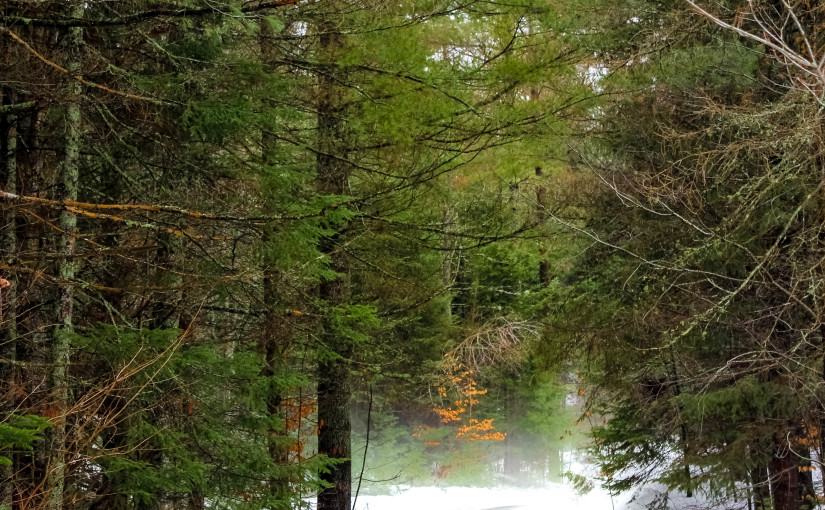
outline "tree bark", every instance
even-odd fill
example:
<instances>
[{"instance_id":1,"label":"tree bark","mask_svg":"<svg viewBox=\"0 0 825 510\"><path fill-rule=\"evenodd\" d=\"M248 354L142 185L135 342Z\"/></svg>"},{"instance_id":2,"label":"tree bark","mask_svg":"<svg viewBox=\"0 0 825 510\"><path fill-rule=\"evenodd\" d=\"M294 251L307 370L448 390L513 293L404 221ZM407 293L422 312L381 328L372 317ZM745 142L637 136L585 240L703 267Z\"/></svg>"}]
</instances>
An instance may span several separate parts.
<instances>
[{"instance_id":1,"label":"tree bark","mask_svg":"<svg viewBox=\"0 0 825 510\"><path fill-rule=\"evenodd\" d=\"M448 234L457 218L457 214L450 204L444 204L442 212L442 223L445 233L441 245L444 254L442 270L442 281L444 286L447 291L444 308L444 314L450 324L452 323L453 311L453 304L452 293L456 269L456 260L460 260L460 255L457 254L455 239Z\"/></svg>"},{"instance_id":2,"label":"tree bark","mask_svg":"<svg viewBox=\"0 0 825 510\"><path fill-rule=\"evenodd\" d=\"M5 419L16 408L18 391L15 383L17 371L15 367L17 343L17 299L15 279L10 273L0 275L10 283L6 286L0 285L0 419ZM0 173L0 181L9 193L17 193L17 168L16 162L17 124L16 114L12 113L0 117ZM0 258L13 264L16 259L18 246L15 207L9 204L2 212L2 247L0 247ZM14 483L13 465L0 468L0 507L12 508ZM7 93L2 95L2 104L11 103Z\"/></svg>"},{"instance_id":3,"label":"tree bark","mask_svg":"<svg viewBox=\"0 0 825 510\"><path fill-rule=\"evenodd\" d=\"M50 438L47 465L47 509L52 510L62 510L66 475L67 415L69 407L69 390L68 373L70 353L70 339L73 332L73 303L74 295L72 282L76 272L76 264L73 258L75 250L76 214L64 208L58 217L58 253L60 257L57 264L58 292L56 323L52 330L51 347L52 367L49 379L55 415L53 424L49 431ZM67 102L64 112L65 145L59 175L59 189L58 200L77 200L79 175L81 118L80 101L82 91L80 82L70 77L67 81ZM67 53L67 69L72 77L80 73L80 53L83 42L83 30L77 26L68 30L66 35ZM69 17L75 19L83 18L84 6L82 1L75 0L69 7Z\"/></svg>"},{"instance_id":4,"label":"tree bark","mask_svg":"<svg viewBox=\"0 0 825 510\"><path fill-rule=\"evenodd\" d=\"M279 290L283 274L267 266L263 273L264 301L267 308L262 343L264 358L264 366L260 375L268 379L269 391L266 398L267 412L270 417L277 417L284 421L278 425L270 425L266 440L271 459L278 465L285 465L289 462L288 453L284 440L287 434L283 401L283 389L274 381L274 377L283 370L292 336L292 321L285 313L285 306L282 294ZM287 498L290 490L288 477L278 476L270 481L270 495Z\"/></svg>"},{"instance_id":5,"label":"tree bark","mask_svg":"<svg viewBox=\"0 0 825 510\"><path fill-rule=\"evenodd\" d=\"M768 507L768 503L770 500L770 489L767 465L760 465L750 472L752 493L755 510L764 510Z\"/></svg>"},{"instance_id":6,"label":"tree bark","mask_svg":"<svg viewBox=\"0 0 825 510\"><path fill-rule=\"evenodd\" d=\"M278 425L273 424L268 428L266 441L271 458L276 465L285 465L289 463L289 452L284 439L288 435L283 390L273 378L286 367L287 355L291 347L294 330L293 317L286 312L290 300L284 291L284 273L275 266L277 262L274 257L266 256L262 267L263 285L263 298L266 309L261 341L261 350L264 356L264 365L260 375L269 380L269 392L266 398L267 412L270 417L278 417L283 421ZM262 18L260 22L260 44L261 58L265 69L271 76L275 75L275 62L282 56L273 41L276 35L268 22ZM267 168L277 164L276 158L277 138L264 130L261 136L261 152L263 166ZM290 493L290 476L279 475L271 479L269 490L271 496L286 500ZM273 241L271 233L268 229L262 238L267 250ZM273 100L264 99L266 110L273 110L277 107Z\"/></svg>"},{"instance_id":7,"label":"tree bark","mask_svg":"<svg viewBox=\"0 0 825 510\"><path fill-rule=\"evenodd\" d=\"M541 167L536 167L535 172L538 182L536 190L536 226L543 232L547 214L547 189L544 183L543 176L543 171ZM539 249L539 266L538 277L541 288L547 288L550 284L550 265L547 259L547 249L543 242Z\"/></svg>"},{"instance_id":8,"label":"tree bark","mask_svg":"<svg viewBox=\"0 0 825 510\"><path fill-rule=\"evenodd\" d=\"M773 510L799 510L801 503L801 488L798 471L799 464L798 458L785 447L780 447L779 450L786 452L783 454L775 454L770 462L771 490L773 498ZM786 441L784 437L780 441L782 442Z\"/></svg>"},{"instance_id":9,"label":"tree bark","mask_svg":"<svg viewBox=\"0 0 825 510\"><path fill-rule=\"evenodd\" d=\"M18 256L24 253L41 254L34 262L34 270L19 271L16 275L19 291L17 295L18 309L16 324L18 335L15 352L16 366L16 385L20 400L25 399L27 404L22 412L42 415L49 404L48 389L44 383L48 375L46 366L50 358L50 328L54 323L54 315L51 303L54 299L54 292L35 271L44 273L49 270L48 263L43 255L51 250L51 240L41 222L21 221L18 225ZM22 193L40 193L44 186L45 153L36 149L39 144L43 110L34 106L25 116L18 117L17 131L20 142L16 162L18 191ZM15 479L12 510L43 508L44 501L45 460L49 446L45 440L37 443L32 452L20 451L13 457L13 470Z\"/></svg>"},{"instance_id":10,"label":"tree bark","mask_svg":"<svg viewBox=\"0 0 825 510\"><path fill-rule=\"evenodd\" d=\"M337 278L321 280L319 296L326 308L322 322L322 342L326 351L319 355L318 372L318 451L337 462L320 478L330 486L318 495L317 510L351 510L351 419L350 415L351 377L349 363L353 350L350 340L340 335L336 330L334 322L335 307L348 304L349 296L348 261L342 248L346 241L344 229L339 225L335 232L321 239L320 250L329 257L331 269L337 273ZM324 20L320 27L320 60L326 63L319 76L317 190L322 195L342 195L346 193L350 167L345 163L346 154L343 134L342 117L343 91L339 83L340 71L336 62L344 43L344 38L330 22Z\"/></svg>"},{"instance_id":11,"label":"tree bark","mask_svg":"<svg viewBox=\"0 0 825 510\"><path fill-rule=\"evenodd\" d=\"M680 444L683 456L683 471L685 478L686 487L685 492L686 497L693 497L693 491L691 485L691 476L689 460L688 433L686 424L683 417L684 409L680 404L678 407L678 414L680 433ZM668 351L668 358L666 362L673 382L674 393L677 398L681 395L681 386L674 353L672 347Z\"/></svg>"}]
</instances>

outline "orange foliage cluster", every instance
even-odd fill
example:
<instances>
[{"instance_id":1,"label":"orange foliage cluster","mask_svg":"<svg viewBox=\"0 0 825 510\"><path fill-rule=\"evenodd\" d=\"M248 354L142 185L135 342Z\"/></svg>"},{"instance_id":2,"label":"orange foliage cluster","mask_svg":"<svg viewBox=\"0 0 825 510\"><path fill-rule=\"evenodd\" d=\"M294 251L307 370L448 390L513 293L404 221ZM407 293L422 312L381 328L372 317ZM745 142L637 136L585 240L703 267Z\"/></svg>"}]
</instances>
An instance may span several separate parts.
<instances>
[{"instance_id":1,"label":"orange foliage cluster","mask_svg":"<svg viewBox=\"0 0 825 510\"><path fill-rule=\"evenodd\" d=\"M801 435L796 437L795 440L799 445L809 448L815 448L818 444L820 433L819 429L816 425L812 425L803 420L803 427L804 433Z\"/></svg>"},{"instance_id":2,"label":"orange foliage cluster","mask_svg":"<svg viewBox=\"0 0 825 510\"><path fill-rule=\"evenodd\" d=\"M493 419L486 419L481 421L474 419L470 419L467 425L459 427L456 439L465 439L470 441L485 440L496 440L501 441L505 439L506 435L501 432L493 432L494 426L492 425Z\"/></svg>"},{"instance_id":3,"label":"orange foliage cluster","mask_svg":"<svg viewBox=\"0 0 825 510\"><path fill-rule=\"evenodd\" d=\"M455 397L450 404L440 403L434 404L433 411L440 416L442 423L463 422L467 418L467 422L459 427L455 437L461 440L475 441L480 440L504 440L506 435L501 432L494 432L493 419L478 420L470 417L472 413L472 406L479 403L478 397L487 393L487 389L479 389L473 375L473 371L454 358L446 358L445 363L445 368L442 380L435 385L439 396L443 399L447 399L449 393L453 393ZM420 437L420 429L413 433L413 437Z\"/></svg>"},{"instance_id":4,"label":"orange foliage cluster","mask_svg":"<svg viewBox=\"0 0 825 510\"><path fill-rule=\"evenodd\" d=\"M304 450L309 438L317 435L318 429L318 425L309 420L309 416L315 412L317 408L316 402L310 397L301 398L290 398L284 399L281 403L285 420L285 432L289 435L295 435L295 439L287 448L288 457L290 461L299 461L306 460L307 457L303 455Z\"/></svg>"},{"instance_id":5,"label":"orange foliage cluster","mask_svg":"<svg viewBox=\"0 0 825 510\"><path fill-rule=\"evenodd\" d=\"M444 423L448 423L454 421L461 421L462 419L461 415L466 411L466 408L460 407L462 408L454 409L437 407L433 410L441 416L441 421Z\"/></svg>"},{"instance_id":6,"label":"orange foliage cluster","mask_svg":"<svg viewBox=\"0 0 825 510\"><path fill-rule=\"evenodd\" d=\"M802 434L794 438L795 442L806 449L818 448L820 439L820 431L818 426L810 424L805 420L803 420ZM798 467L798 471L802 473L815 471L819 468L814 465L802 465Z\"/></svg>"},{"instance_id":7,"label":"orange foliage cluster","mask_svg":"<svg viewBox=\"0 0 825 510\"><path fill-rule=\"evenodd\" d=\"M422 432L428 430L432 429L432 427L431 427L423 425L422 426L418 426L413 429L412 437L417 437L415 438L421 437Z\"/></svg>"}]
</instances>

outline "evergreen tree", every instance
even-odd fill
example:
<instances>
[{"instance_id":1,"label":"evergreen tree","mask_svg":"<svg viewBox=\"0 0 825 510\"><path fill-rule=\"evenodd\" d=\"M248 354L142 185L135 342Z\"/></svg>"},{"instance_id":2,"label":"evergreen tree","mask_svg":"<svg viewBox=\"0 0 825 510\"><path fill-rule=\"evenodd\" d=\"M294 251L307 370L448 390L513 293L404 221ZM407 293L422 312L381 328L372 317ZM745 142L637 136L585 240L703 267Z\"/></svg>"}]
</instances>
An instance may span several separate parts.
<instances>
[{"instance_id":1,"label":"evergreen tree","mask_svg":"<svg viewBox=\"0 0 825 510\"><path fill-rule=\"evenodd\" d=\"M600 138L590 149L578 151L579 163L605 185L599 212L586 223L567 223L586 232L600 244L569 278L578 292L591 292L571 309L589 319L585 352L593 409L611 419L596 431L597 448L609 486L618 490L656 479L690 494L698 490L718 499L752 497L758 507L793 508L810 507L814 492L807 463L818 446L818 398L813 390L821 375L817 285L815 221L820 185L817 150L808 151L816 132L812 125L814 97L799 88L775 88L788 70L770 49L766 52L686 11L689 6L640 4L611 7L608 26L616 26L619 45L601 42L603 63L620 60L623 66L600 84L621 98L607 103L594 120L600 127ZM756 18L743 11L737 25L759 34L758 21L771 5L754 5ZM813 33L816 10L805 10L795 30ZM638 41L636 46L620 46L626 40Z\"/></svg>"},{"instance_id":2,"label":"evergreen tree","mask_svg":"<svg viewBox=\"0 0 825 510\"><path fill-rule=\"evenodd\" d=\"M4 395L0 455L12 465L2 471L2 504L14 508L288 508L318 489L320 507L350 507L351 413L356 386L381 384L387 394L410 392L409 381L424 379L461 327L516 314L519 305L491 297L495 282L464 289L454 282L500 275L467 252L525 233L534 225L531 206L503 206L513 182L547 156L534 141L565 124L559 120L582 96L579 87L565 93L562 84L577 82L556 11L540 2L522 1L492 8L482 2L307 2L213 3L193 0L160 4L139 2L7 3L0 12L3 52L0 120L4 243L2 373ZM317 414L304 396L318 389ZM311 440L304 420L316 424L320 437ZM506 147L519 147L524 157L510 159ZM511 167L493 175L507 158Z\"/></svg>"}]
</instances>

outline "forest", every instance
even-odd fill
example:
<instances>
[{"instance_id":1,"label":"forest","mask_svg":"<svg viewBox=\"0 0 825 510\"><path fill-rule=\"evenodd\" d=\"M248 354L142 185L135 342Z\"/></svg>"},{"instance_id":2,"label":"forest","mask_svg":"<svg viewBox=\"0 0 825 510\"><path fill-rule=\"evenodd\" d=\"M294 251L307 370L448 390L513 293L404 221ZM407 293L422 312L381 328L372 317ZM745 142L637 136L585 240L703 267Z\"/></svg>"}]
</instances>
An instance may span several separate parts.
<instances>
[{"instance_id":1,"label":"forest","mask_svg":"<svg viewBox=\"0 0 825 510\"><path fill-rule=\"evenodd\" d=\"M675 508L669 493L704 509L799 510L825 507L825 3L813 0L20 0L0 0L0 510L355 509L392 483L408 486L526 484L554 481L621 494L655 484L667 491L648 508ZM588 474L573 472L576 461L595 468Z\"/></svg>"}]
</instances>

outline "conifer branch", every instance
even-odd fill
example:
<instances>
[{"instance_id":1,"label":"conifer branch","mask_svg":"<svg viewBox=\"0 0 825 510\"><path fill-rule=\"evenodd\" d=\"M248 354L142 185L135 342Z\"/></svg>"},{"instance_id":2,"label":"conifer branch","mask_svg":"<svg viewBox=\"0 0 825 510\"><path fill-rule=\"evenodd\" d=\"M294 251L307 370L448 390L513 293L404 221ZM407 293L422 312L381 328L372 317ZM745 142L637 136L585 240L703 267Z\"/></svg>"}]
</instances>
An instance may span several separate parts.
<instances>
[{"instance_id":1,"label":"conifer branch","mask_svg":"<svg viewBox=\"0 0 825 510\"><path fill-rule=\"evenodd\" d=\"M36 204L56 209L62 209L68 207L78 210L89 211L110 210L172 213L202 220L208 220L238 222L249 222L262 225L266 222L300 220L323 216L327 209L337 209L340 204L331 204L324 207L317 213L295 216L280 216L276 215L258 216L233 216L199 212L171 206L136 204L105 204L71 201L63 201L47 199L39 197L20 195L0 190L0 200L12 202L24 202ZM97 213L99 217L121 221L127 221L122 218L112 216L108 217L104 214Z\"/></svg>"},{"instance_id":2,"label":"conifer branch","mask_svg":"<svg viewBox=\"0 0 825 510\"><path fill-rule=\"evenodd\" d=\"M86 86L99 89L108 93L113 94L132 99L150 102L157 104L169 104L180 105L180 103L168 100L163 100L120 91L85 79L78 75L72 73L64 67L50 60L36 50L13 31L6 27L0 26L0 32L5 32L12 38L23 46L36 57L43 62L53 68L63 73L68 75L73 79Z\"/></svg>"},{"instance_id":3,"label":"conifer branch","mask_svg":"<svg viewBox=\"0 0 825 510\"><path fill-rule=\"evenodd\" d=\"M0 105L0 115L14 114L17 112L26 110L32 108L36 104L35 101L27 101L27 102L12 104L4 105Z\"/></svg>"},{"instance_id":4,"label":"conifer branch","mask_svg":"<svg viewBox=\"0 0 825 510\"><path fill-rule=\"evenodd\" d=\"M20 16L2 16L0 20L7 22L16 21L30 26L59 28L80 27L107 27L127 25L163 18L185 18L213 14L223 14L217 8L211 6L199 8L185 8L173 10L156 9L128 14L110 19L93 20L89 19L73 19L69 18L61 19L31 18ZM274 0L276 1L260 2L242 7L238 11L245 15L285 6L299 4L303 0Z\"/></svg>"}]
</instances>

